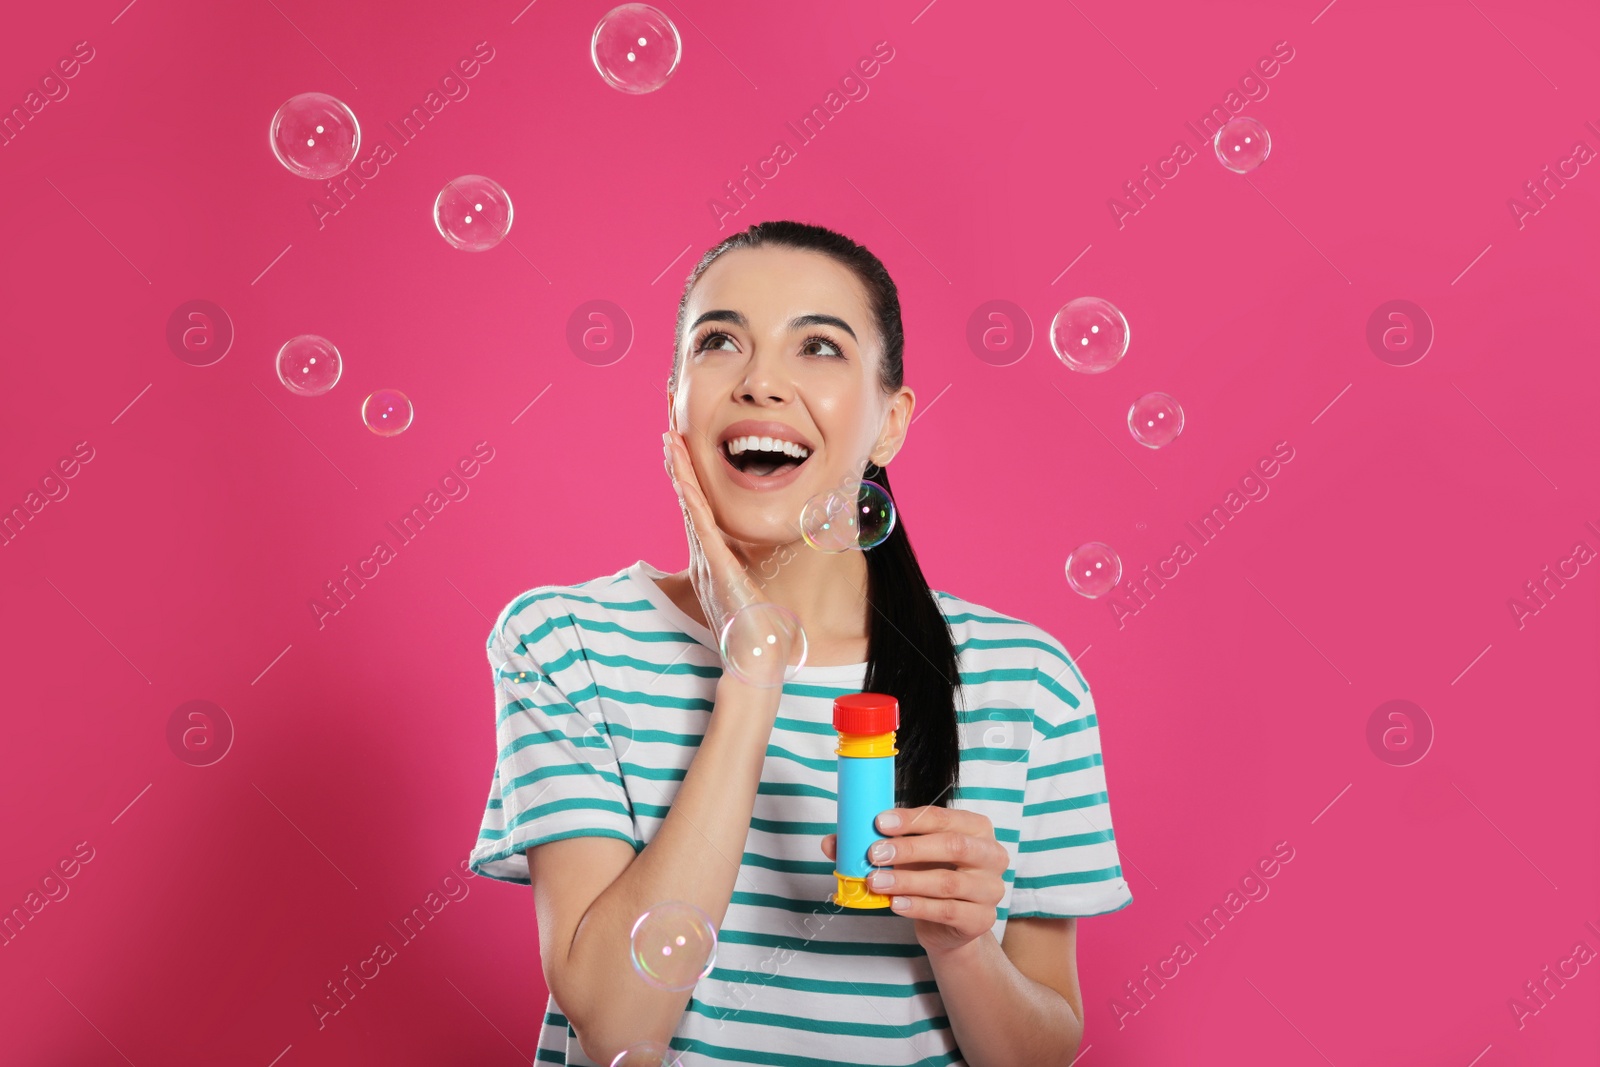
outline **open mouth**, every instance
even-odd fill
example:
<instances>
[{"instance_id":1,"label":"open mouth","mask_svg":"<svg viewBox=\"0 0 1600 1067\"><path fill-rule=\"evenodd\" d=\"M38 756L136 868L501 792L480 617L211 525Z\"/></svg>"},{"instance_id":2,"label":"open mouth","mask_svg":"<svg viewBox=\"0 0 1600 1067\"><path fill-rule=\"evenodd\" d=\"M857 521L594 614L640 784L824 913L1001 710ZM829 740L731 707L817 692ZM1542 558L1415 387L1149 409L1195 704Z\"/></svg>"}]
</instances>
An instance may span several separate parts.
<instances>
[{"instance_id":1,"label":"open mouth","mask_svg":"<svg viewBox=\"0 0 1600 1067\"><path fill-rule=\"evenodd\" d=\"M798 444L768 437L734 437L722 444L721 450L731 466L752 478L762 478L784 475L797 468L809 459L811 451Z\"/></svg>"}]
</instances>

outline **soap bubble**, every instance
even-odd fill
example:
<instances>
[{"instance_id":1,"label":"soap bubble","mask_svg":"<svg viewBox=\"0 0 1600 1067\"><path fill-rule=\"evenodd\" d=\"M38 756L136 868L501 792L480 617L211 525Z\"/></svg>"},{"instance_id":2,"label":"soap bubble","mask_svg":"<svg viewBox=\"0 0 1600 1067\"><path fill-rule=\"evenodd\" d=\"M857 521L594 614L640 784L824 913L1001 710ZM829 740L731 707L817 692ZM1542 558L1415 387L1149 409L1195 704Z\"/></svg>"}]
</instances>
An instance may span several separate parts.
<instances>
[{"instance_id":1,"label":"soap bubble","mask_svg":"<svg viewBox=\"0 0 1600 1067\"><path fill-rule=\"evenodd\" d=\"M635 971L650 985L662 990L681 991L690 989L713 968L717 950L717 931L709 916L694 904L678 901L666 901L645 911L633 925L630 935L631 958Z\"/></svg>"},{"instance_id":2,"label":"soap bubble","mask_svg":"<svg viewBox=\"0 0 1600 1067\"><path fill-rule=\"evenodd\" d=\"M658 1043L646 1041L626 1048L617 1054L610 1062L609 1067L674 1067L681 1063L682 1052Z\"/></svg>"},{"instance_id":3,"label":"soap bubble","mask_svg":"<svg viewBox=\"0 0 1600 1067\"><path fill-rule=\"evenodd\" d=\"M300 177L317 180L330 178L346 170L355 159L360 145L359 124L354 114L343 102L328 94L311 92L292 97L279 108L272 121L269 132L271 146L278 160L289 170Z\"/></svg>"},{"instance_id":4,"label":"soap bubble","mask_svg":"<svg viewBox=\"0 0 1600 1067\"><path fill-rule=\"evenodd\" d=\"M640 94L660 89L677 69L682 50L681 40L674 24L662 11L643 3L630 3L611 9L596 25L591 42L591 57L595 67L607 84L625 93Z\"/></svg>"},{"instance_id":5,"label":"soap bubble","mask_svg":"<svg viewBox=\"0 0 1600 1067\"><path fill-rule=\"evenodd\" d=\"M439 192L434 205L434 221L439 232L453 247L466 251L483 251L494 247L507 236L512 224L513 205L505 189L492 179L479 175L464 175L450 182Z\"/></svg>"},{"instance_id":6,"label":"soap bubble","mask_svg":"<svg viewBox=\"0 0 1600 1067\"><path fill-rule=\"evenodd\" d=\"M877 483L869 480L852 481L814 496L801 508L800 525L803 539L813 548L830 554L855 549L872 549L887 539L896 522L896 509L886 490Z\"/></svg>"},{"instance_id":7,"label":"soap bubble","mask_svg":"<svg viewBox=\"0 0 1600 1067\"><path fill-rule=\"evenodd\" d=\"M304 396L322 395L332 389L342 374L342 361L339 351L333 343L317 335L306 334L295 337L284 343L276 356L276 371L281 383L292 392Z\"/></svg>"},{"instance_id":8,"label":"soap bubble","mask_svg":"<svg viewBox=\"0 0 1600 1067\"><path fill-rule=\"evenodd\" d=\"M800 522L802 536L809 546L826 553L838 553L857 547L857 537L853 527L854 513L852 502L847 494L838 489L829 489L810 498L802 508Z\"/></svg>"},{"instance_id":9,"label":"soap bubble","mask_svg":"<svg viewBox=\"0 0 1600 1067\"><path fill-rule=\"evenodd\" d=\"M1270 151L1270 138L1264 125L1254 118L1241 116L1232 119L1218 130L1213 139L1213 148L1218 159L1229 169L1239 173L1246 173L1254 170L1265 161Z\"/></svg>"},{"instance_id":10,"label":"soap bubble","mask_svg":"<svg viewBox=\"0 0 1600 1067\"><path fill-rule=\"evenodd\" d=\"M778 688L805 664L808 647L807 639L798 617L789 609L771 602L759 601L740 608L723 626L719 640L719 646L725 669L741 682L760 688Z\"/></svg>"},{"instance_id":11,"label":"soap bubble","mask_svg":"<svg viewBox=\"0 0 1600 1067\"><path fill-rule=\"evenodd\" d=\"M1112 368L1126 353L1129 341L1129 326L1123 314L1107 300L1093 297L1080 297L1069 302L1058 311L1051 324L1051 344L1058 356L1070 369L1087 374L1101 373Z\"/></svg>"},{"instance_id":12,"label":"soap bubble","mask_svg":"<svg viewBox=\"0 0 1600 1067\"><path fill-rule=\"evenodd\" d=\"M1157 449L1169 444L1179 436L1184 426L1184 412L1176 400L1169 395L1159 392L1151 392L1135 400L1128 411L1128 425L1135 440L1149 448Z\"/></svg>"},{"instance_id":13,"label":"soap bubble","mask_svg":"<svg viewBox=\"0 0 1600 1067\"><path fill-rule=\"evenodd\" d=\"M536 702L545 677L538 664L525 653L511 653L495 666L495 683L501 692L502 702L520 700Z\"/></svg>"},{"instance_id":14,"label":"soap bubble","mask_svg":"<svg viewBox=\"0 0 1600 1067\"><path fill-rule=\"evenodd\" d=\"M412 421L414 412L411 402L402 392L394 389L380 389L368 396L362 406L362 420L373 433L386 437L396 435L407 429Z\"/></svg>"},{"instance_id":15,"label":"soap bubble","mask_svg":"<svg viewBox=\"0 0 1600 1067\"><path fill-rule=\"evenodd\" d=\"M1106 594L1118 584L1122 574L1122 564L1115 551L1105 544L1097 542L1090 542L1076 548L1068 557L1065 568L1068 581L1074 591L1088 598L1097 598Z\"/></svg>"}]
</instances>

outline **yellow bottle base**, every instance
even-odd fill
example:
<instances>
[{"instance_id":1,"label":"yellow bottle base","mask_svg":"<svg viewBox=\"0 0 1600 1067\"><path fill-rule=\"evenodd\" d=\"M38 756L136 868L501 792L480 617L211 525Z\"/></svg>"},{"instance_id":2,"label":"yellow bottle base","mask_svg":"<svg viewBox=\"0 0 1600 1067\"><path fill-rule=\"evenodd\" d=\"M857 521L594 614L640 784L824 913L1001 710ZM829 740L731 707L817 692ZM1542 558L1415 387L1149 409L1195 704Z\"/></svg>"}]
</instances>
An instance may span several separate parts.
<instances>
[{"instance_id":1,"label":"yellow bottle base","mask_svg":"<svg viewBox=\"0 0 1600 1067\"><path fill-rule=\"evenodd\" d=\"M866 887L864 878L845 876L835 871L837 887L832 901L838 906L854 908L887 908L891 906L891 898L887 895L876 893Z\"/></svg>"}]
</instances>

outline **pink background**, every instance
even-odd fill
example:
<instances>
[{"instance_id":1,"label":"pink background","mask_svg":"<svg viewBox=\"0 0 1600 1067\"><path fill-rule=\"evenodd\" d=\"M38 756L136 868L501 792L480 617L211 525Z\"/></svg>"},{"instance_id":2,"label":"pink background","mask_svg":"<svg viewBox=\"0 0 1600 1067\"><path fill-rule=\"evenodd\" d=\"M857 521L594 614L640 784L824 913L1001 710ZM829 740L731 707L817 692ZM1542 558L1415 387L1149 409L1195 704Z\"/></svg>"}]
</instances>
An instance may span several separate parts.
<instances>
[{"instance_id":1,"label":"pink background","mask_svg":"<svg viewBox=\"0 0 1600 1067\"><path fill-rule=\"evenodd\" d=\"M644 558L671 571L686 562L683 532L658 455L674 305L693 259L729 231L768 217L836 227L877 251L900 283L919 418L894 473L903 516L934 586L1045 626L1077 654L1096 693L1116 827L1135 904L1079 925L1087 1036L1081 1064L1477 1065L1591 1063L1600 1045L1600 963L1588 963L1520 1026L1507 1001L1583 943L1600 952L1596 765L1600 565L1588 564L1521 626L1507 603L1581 541L1600 551L1594 345L1600 165L1590 163L1520 228L1507 202L1581 140L1600 150L1600 16L1586 3L1039 4L1024 11L958 1L662 4L684 35L683 66L661 92L631 97L605 86L588 60L588 36L608 3L245 4L115 0L13 9L0 40L0 105L10 109L81 39L96 56L1 154L7 340L0 400L0 508L17 507L81 440L94 456L0 553L9 733L0 761L4 910L19 906L81 841L94 855L0 952L0 1059L25 1064L516 1064L531 1055L545 1001L531 893L477 878L409 944L391 930L467 857L490 782L494 743L485 635L502 604L534 584L580 582ZM268 120L287 97L317 89L345 99L375 138L484 40L495 58L322 229L307 204L321 186L288 173L267 149ZM1269 489L1126 623L1066 587L1062 562L1077 543L1106 540L1139 576L1281 440L1295 451ZM1294 51L1245 110L1272 131L1271 159L1245 177L1200 154L1119 229L1106 203L1190 130L1280 40ZM495 451L469 487L320 630L309 604L483 440ZM1281 840L1295 850L1270 889L1141 1007L1125 990ZM455 251L432 229L431 200L448 178L490 174L517 204L510 242L481 255ZM1049 351L1050 316L1085 293L1111 299L1133 324L1129 355L1106 375L1076 375ZM238 334L226 359L199 369L167 350L167 316L196 297L225 307ZM341 346L345 378L324 398L290 396L272 370L282 340L311 331ZM1400 297L1426 309L1438 338L1416 365L1382 363L1364 341L1372 310ZM991 298L1025 308L1037 338L1020 362L994 367L966 345L968 317ZM597 367L567 347L568 315L593 298L620 304L637 335L625 358ZM1420 704L1436 736L1421 762L1392 767L1368 748L1367 720L1391 698ZM168 748L167 721L190 699L220 704L236 732L225 759L195 768ZM883 40L895 55L812 144L787 129ZM1127 405L1151 389L1179 398L1189 427L1169 449L1144 450L1126 432ZM721 228L708 202L782 138L797 156ZM310 1002L382 940L399 955L320 1031ZM411 430L384 440L361 425L361 397L400 387L417 405Z\"/></svg>"}]
</instances>

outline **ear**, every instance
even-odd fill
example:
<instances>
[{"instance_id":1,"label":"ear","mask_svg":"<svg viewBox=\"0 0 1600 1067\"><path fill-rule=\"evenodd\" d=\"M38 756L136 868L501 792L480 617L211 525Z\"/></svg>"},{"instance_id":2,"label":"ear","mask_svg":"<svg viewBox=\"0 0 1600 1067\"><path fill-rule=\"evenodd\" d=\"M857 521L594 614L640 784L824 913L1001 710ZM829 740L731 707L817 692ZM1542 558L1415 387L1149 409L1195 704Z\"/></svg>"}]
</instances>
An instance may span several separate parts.
<instances>
[{"instance_id":1,"label":"ear","mask_svg":"<svg viewBox=\"0 0 1600 1067\"><path fill-rule=\"evenodd\" d=\"M909 427L916 400L914 391L909 386L902 386L896 393L891 401L883 429L876 444L869 457L874 464L881 468L886 467L902 447Z\"/></svg>"}]
</instances>

